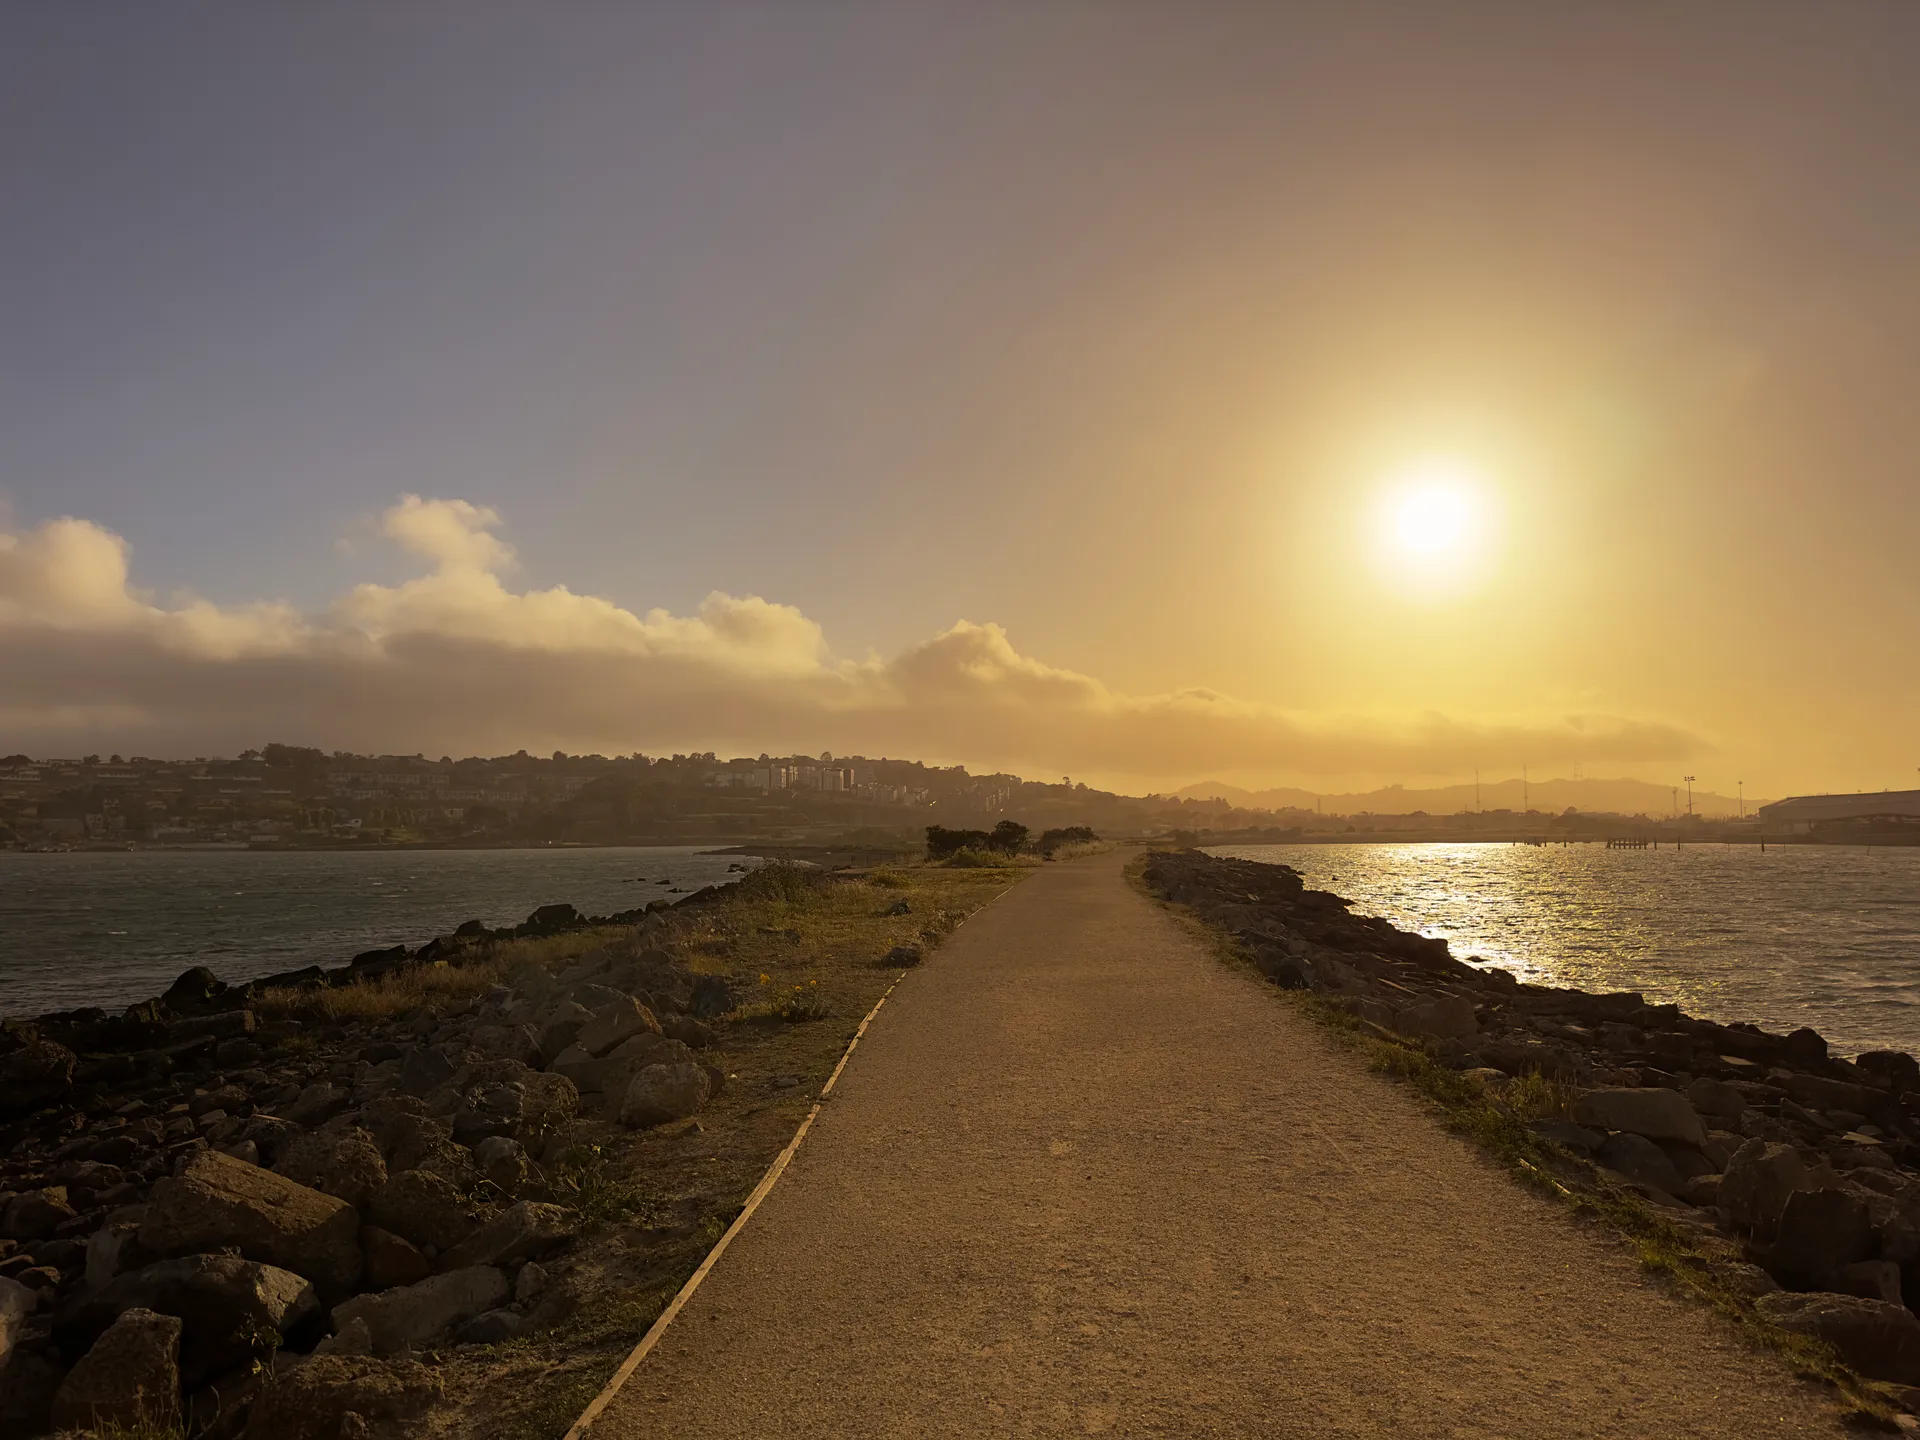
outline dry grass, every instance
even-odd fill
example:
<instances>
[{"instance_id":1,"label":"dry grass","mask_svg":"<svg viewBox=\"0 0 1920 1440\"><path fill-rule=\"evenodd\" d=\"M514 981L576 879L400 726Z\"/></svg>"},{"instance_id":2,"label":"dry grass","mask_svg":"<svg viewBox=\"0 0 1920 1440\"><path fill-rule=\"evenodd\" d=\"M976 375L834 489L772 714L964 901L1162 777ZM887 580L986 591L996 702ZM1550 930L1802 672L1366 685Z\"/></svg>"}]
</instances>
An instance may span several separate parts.
<instances>
[{"instance_id":1,"label":"dry grass","mask_svg":"<svg viewBox=\"0 0 1920 1440\"><path fill-rule=\"evenodd\" d=\"M1038 856L1022 855L1015 856L998 851L963 848L944 860L931 863L942 868L1012 870L1035 866L1042 863Z\"/></svg>"},{"instance_id":2,"label":"dry grass","mask_svg":"<svg viewBox=\"0 0 1920 1440\"><path fill-rule=\"evenodd\" d=\"M499 942L462 964L443 962L406 970L356 985L319 988L277 988L264 991L256 1001L256 1009L266 1019L300 1019L342 1023L393 1018L420 1007L463 1002L488 991L528 963L553 970L589 952L633 944L633 927L614 927L539 938L526 938Z\"/></svg>"},{"instance_id":3,"label":"dry grass","mask_svg":"<svg viewBox=\"0 0 1920 1440\"><path fill-rule=\"evenodd\" d=\"M1109 852L1114 848L1113 842L1103 840L1095 840L1088 842L1074 842L1056 846L1050 853L1050 858L1056 861L1066 860Z\"/></svg>"},{"instance_id":4,"label":"dry grass","mask_svg":"<svg viewBox=\"0 0 1920 1440\"><path fill-rule=\"evenodd\" d=\"M179 1421L143 1421L130 1424L107 1419L82 1430L61 1430L53 1433L50 1440L184 1440L185 1430Z\"/></svg>"},{"instance_id":5,"label":"dry grass","mask_svg":"<svg viewBox=\"0 0 1920 1440\"><path fill-rule=\"evenodd\" d=\"M731 889L724 901L665 916L652 930L621 926L498 942L461 963L439 962L347 987L270 989L255 1001L262 1018L347 1023L395 1018L420 1007L460 1003L485 993L528 965L556 971L591 952L661 945L681 951L692 969L700 972L769 977L749 1003L787 1020L816 1019L842 1011L840 987L821 990L822 967L853 958L873 963L898 944L939 938L962 916L1037 862L993 857L993 864L960 865L961 875L940 867L888 868L867 874L835 875L805 867L765 866ZM876 897L909 903L906 916L876 914Z\"/></svg>"}]
</instances>

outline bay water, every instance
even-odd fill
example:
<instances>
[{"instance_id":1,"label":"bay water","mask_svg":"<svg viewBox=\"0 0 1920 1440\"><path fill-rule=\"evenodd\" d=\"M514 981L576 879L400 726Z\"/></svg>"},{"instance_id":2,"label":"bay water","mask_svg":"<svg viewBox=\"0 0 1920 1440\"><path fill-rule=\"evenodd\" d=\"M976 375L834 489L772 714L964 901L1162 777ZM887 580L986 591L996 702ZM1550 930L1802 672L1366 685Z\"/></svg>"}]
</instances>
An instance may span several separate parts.
<instances>
[{"instance_id":1,"label":"bay water","mask_svg":"<svg viewBox=\"0 0 1920 1440\"><path fill-rule=\"evenodd\" d=\"M1222 847L1214 852L1293 865L1310 884L1353 899L1356 910L1450 942L1454 955L1498 964L1531 981L1597 991L1629 989L1721 1022L1749 1020L1779 1032L1810 1024L1843 1054L1885 1047L1920 1053L1920 848L1693 846L1634 851L1590 845L1358 844ZM185 968L204 964L229 982L310 964L338 965L362 950L422 942L473 918L494 926L520 922L538 905L565 901L590 914L624 910L729 878L729 865L758 862L686 847L461 851L273 852L154 851L51 854L0 853L0 1015L29 1015L94 1003L112 1009L160 992Z\"/></svg>"},{"instance_id":2,"label":"bay water","mask_svg":"<svg viewBox=\"0 0 1920 1440\"><path fill-rule=\"evenodd\" d=\"M161 993L183 970L202 964L230 983L313 964L340 965L357 953L401 943L416 946L473 918L495 927L520 923L540 904L570 903L586 914L616 913L732 878L728 867L759 860L680 847L341 852L169 851L47 853L0 852L0 1015L23 1016L88 1005L116 1008Z\"/></svg>"},{"instance_id":3,"label":"bay water","mask_svg":"<svg viewBox=\"0 0 1920 1440\"><path fill-rule=\"evenodd\" d=\"M1531 982L1600 991L1630 990L1722 1023L1750 1020L1778 1033L1811 1025L1841 1054L1885 1047L1920 1054L1920 847L1697 845L1644 850L1610 850L1601 845L1428 844L1218 846L1212 853L1291 865L1309 884L1352 899L1356 913L1378 915L1405 929L1448 940L1456 958L1490 961Z\"/></svg>"}]
</instances>

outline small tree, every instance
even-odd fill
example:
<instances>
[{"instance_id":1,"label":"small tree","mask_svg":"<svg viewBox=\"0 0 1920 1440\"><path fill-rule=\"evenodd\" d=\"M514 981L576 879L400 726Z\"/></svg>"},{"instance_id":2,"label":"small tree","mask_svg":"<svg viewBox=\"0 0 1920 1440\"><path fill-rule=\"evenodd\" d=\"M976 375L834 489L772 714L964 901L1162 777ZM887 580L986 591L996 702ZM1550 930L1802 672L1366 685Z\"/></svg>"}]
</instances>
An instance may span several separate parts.
<instances>
[{"instance_id":1,"label":"small tree","mask_svg":"<svg viewBox=\"0 0 1920 1440\"><path fill-rule=\"evenodd\" d=\"M983 849L989 844L989 837L985 831L951 829L933 824L926 829L927 857L931 860L945 859L964 849Z\"/></svg>"},{"instance_id":2,"label":"small tree","mask_svg":"<svg viewBox=\"0 0 1920 1440\"><path fill-rule=\"evenodd\" d=\"M995 851L1011 855L1017 854L1025 844L1030 833L1028 826L1009 820L1001 820L987 839L988 847Z\"/></svg>"}]
</instances>

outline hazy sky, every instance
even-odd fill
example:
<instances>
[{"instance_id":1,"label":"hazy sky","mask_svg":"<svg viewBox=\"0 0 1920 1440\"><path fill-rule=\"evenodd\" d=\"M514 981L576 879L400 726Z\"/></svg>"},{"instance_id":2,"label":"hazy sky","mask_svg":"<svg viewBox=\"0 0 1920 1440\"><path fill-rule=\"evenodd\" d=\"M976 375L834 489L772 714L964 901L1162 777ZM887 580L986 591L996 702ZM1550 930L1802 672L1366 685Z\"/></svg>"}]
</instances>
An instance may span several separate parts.
<instances>
[{"instance_id":1,"label":"hazy sky","mask_svg":"<svg viewBox=\"0 0 1920 1440\"><path fill-rule=\"evenodd\" d=\"M1756 794L1920 783L1920 8L1907 3L1523 4L488 4L10 6L0 18L0 750L226 751L267 740L400 749L866 749L1156 787L1209 777L1319 787L1517 771L1636 775ZM1397 503L1437 472L1468 510L1461 545L1436 559L1396 544Z\"/></svg>"}]
</instances>

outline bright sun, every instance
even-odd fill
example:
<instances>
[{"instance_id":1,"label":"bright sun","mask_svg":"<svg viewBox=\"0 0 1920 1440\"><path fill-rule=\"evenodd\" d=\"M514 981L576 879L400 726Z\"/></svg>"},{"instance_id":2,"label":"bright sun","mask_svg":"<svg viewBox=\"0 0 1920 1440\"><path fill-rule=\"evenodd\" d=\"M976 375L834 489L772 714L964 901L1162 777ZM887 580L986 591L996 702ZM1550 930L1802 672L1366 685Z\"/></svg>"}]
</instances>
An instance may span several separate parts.
<instances>
[{"instance_id":1,"label":"bright sun","mask_svg":"<svg viewBox=\"0 0 1920 1440\"><path fill-rule=\"evenodd\" d=\"M1415 490L1400 499L1394 517L1394 531L1397 542L1406 549L1421 554L1433 554L1449 550L1460 543L1467 533L1469 506L1464 496L1456 491L1439 487Z\"/></svg>"},{"instance_id":2,"label":"bright sun","mask_svg":"<svg viewBox=\"0 0 1920 1440\"><path fill-rule=\"evenodd\" d=\"M1373 543L1377 559L1395 588L1434 598L1474 586L1484 576L1495 527L1490 481L1477 466L1458 459L1429 457L1391 470L1378 493L1373 517Z\"/></svg>"},{"instance_id":3,"label":"bright sun","mask_svg":"<svg viewBox=\"0 0 1920 1440\"><path fill-rule=\"evenodd\" d=\"M1412 556L1438 558L1464 548L1475 536L1481 480L1471 467L1451 460L1421 462L1398 473L1392 482L1388 517L1391 540L1398 550Z\"/></svg>"}]
</instances>

